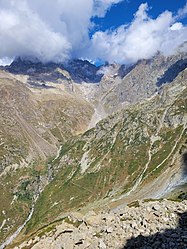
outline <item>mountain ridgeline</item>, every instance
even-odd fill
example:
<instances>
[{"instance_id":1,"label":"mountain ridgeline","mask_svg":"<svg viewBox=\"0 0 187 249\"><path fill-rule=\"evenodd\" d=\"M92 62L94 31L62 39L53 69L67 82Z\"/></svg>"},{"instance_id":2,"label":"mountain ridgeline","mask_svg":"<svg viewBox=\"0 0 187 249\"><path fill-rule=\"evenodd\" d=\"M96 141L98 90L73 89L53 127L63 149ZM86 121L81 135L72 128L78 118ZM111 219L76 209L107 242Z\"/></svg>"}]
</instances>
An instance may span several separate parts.
<instances>
[{"instance_id":1,"label":"mountain ridgeline","mask_svg":"<svg viewBox=\"0 0 187 249\"><path fill-rule=\"evenodd\" d=\"M171 197L170 193L177 198L185 195L185 184L187 180L186 158L187 148L187 69L187 53L179 49L174 55L166 57L159 53L149 60L142 60L133 65L107 64L99 68L86 61L76 60L61 64L52 63L44 64L36 60L18 58L9 66L0 68L0 107L1 111L0 124L0 183L1 187L0 204L0 237L1 243L14 232L26 219L33 204L34 208L33 215L15 241L12 248L25 240L42 233L47 227L63 218L67 212L78 210L83 213L92 210L113 209L135 201L151 198ZM178 194L177 189L182 184L182 192Z\"/></svg>"}]
</instances>

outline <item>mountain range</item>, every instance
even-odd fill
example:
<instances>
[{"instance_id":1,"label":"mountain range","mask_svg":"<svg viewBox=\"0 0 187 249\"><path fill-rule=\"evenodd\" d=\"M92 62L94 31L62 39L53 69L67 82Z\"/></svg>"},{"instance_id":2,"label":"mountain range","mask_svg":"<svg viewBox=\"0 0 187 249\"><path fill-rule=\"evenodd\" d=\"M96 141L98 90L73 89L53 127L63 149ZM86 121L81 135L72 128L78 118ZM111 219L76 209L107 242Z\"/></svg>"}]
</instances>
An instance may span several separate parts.
<instances>
[{"instance_id":1,"label":"mountain range","mask_svg":"<svg viewBox=\"0 0 187 249\"><path fill-rule=\"evenodd\" d=\"M44 64L36 59L26 58L16 58L11 65L0 68L0 108L1 112L0 123L0 183L1 187L0 204L0 239L2 243L22 225L32 210L32 215L12 244L5 248L11 248L34 236L52 223L59 221L69 212L77 210L83 213L93 210L115 209L138 200L154 198L183 198L186 192L187 170L187 137L186 133L187 125L187 61L186 42L174 54L166 57L158 53L150 60L141 60L134 64L126 65L108 64L98 67L87 61L79 60L73 60L63 64L51 63Z\"/></svg>"}]
</instances>

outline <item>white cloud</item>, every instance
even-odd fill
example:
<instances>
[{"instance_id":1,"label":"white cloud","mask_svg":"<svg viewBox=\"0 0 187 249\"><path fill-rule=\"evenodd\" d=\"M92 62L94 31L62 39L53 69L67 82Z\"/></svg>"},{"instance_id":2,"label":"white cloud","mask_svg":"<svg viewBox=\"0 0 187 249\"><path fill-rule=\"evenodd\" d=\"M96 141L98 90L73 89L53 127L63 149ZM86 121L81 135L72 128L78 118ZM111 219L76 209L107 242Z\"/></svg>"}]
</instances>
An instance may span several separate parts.
<instances>
[{"instance_id":1,"label":"white cloud","mask_svg":"<svg viewBox=\"0 0 187 249\"><path fill-rule=\"evenodd\" d=\"M8 57L13 58L16 56L31 56L36 57L43 61L63 61L71 57L87 58L93 61L98 59L110 61L110 62L131 63L143 58L149 58L155 54L158 50L168 54L172 52L177 46L187 39L187 32L186 28L182 23L177 21L185 15L187 6L178 11L177 17L173 17L171 12L166 11L155 19L151 19L147 13L149 8L147 4L141 4L138 11L134 14L134 19L131 24L119 26L115 31L96 32L90 40L89 35L89 31L93 25L91 21L92 16L104 17L107 11L114 5L126 0L57 0L50 1L42 0L0 0L0 44L2 44L0 50L0 58Z\"/></svg>"},{"instance_id":2,"label":"white cloud","mask_svg":"<svg viewBox=\"0 0 187 249\"><path fill-rule=\"evenodd\" d=\"M45 61L52 59L59 60L64 59L68 57L68 53L71 46L65 35L62 34L66 31L58 32L54 32L52 28L45 21L41 19L38 13L33 11L29 7L28 3L23 0L13 0L3 6L0 11L0 43L4 45L0 48L0 57L8 56L9 57L29 55L30 56L34 56ZM0 1L1 4L6 1Z\"/></svg>"},{"instance_id":3,"label":"white cloud","mask_svg":"<svg viewBox=\"0 0 187 249\"><path fill-rule=\"evenodd\" d=\"M111 62L127 63L131 63L135 62L140 59L146 59L150 58L154 55L159 51L163 52L163 53L168 55L173 53L176 48L185 41L187 40L187 28L182 25L182 23L174 23L174 18L171 12L166 11L160 15L155 19L150 18L147 13L148 9L148 5L146 4L141 4L138 10L134 15L134 19L131 24L127 26L123 25L113 31L109 30L105 32L100 31L95 33L92 38L92 45L90 51L90 57L102 58L104 60Z\"/></svg>"},{"instance_id":4,"label":"white cloud","mask_svg":"<svg viewBox=\"0 0 187 249\"><path fill-rule=\"evenodd\" d=\"M111 6L115 4L117 4L123 1L124 0L95 0L94 4L94 8L93 15L97 15L99 17L104 17L108 9L110 9Z\"/></svg>"},{"instance_id":5,"label":"white cloud","mask_svg":"<svg viewBox=\"0 0 187 249\"><path fill-rule=\"evenodd\" d=\"M176 19L180 19L184 18L187 14L187 2L186 5L182 8L178 10L177 15L175 18Z\"/></svg>"},{"instance_id":6,"label":"white cloud","mask_svg":"<svg viewBox=\"0 0 187 249\"><path fill-rule=\"evenodd\" d=\"M62 61L72 56L74 57L81 56L82 51L89 45L89 29L92 25L90 20L93 15L103 15L112 4L120 1L118 0L75 0L55 0L51 1L41 0L0 0L0 42L2 45L0 51L0 58L7 57L24 56L24 55L37 57L43 61L47 61L51 60L58 61Z\"/></svg>"},{"instance_id":7,"label":"white cloud","mask_svg":"<svg viewBox=\"0 0 187 249\"><path fill-rule=\"evenodd\" d=\"M13 60L7 57L3 57L5 58L0 59L0 65L3 66L10 65L11 64Z\"/></svg>"},{"instance_id":8,"label":"white cloud","mask_svg":"<svg viewBox=\"0 0 187 249\"><path fill-rule=\"evenodd\" d=\"M181 30L183 28L183 24L179 22L177 22L173 24L170 28L172 30Z\"/></svg>"}]
</instances>

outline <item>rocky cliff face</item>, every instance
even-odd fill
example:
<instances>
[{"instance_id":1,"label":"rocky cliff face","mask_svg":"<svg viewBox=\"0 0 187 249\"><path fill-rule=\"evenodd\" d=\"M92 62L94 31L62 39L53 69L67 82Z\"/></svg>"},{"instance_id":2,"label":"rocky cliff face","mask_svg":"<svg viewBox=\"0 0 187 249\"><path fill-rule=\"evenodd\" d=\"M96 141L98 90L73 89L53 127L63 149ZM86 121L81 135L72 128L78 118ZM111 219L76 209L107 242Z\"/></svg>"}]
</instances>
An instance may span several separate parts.
<instances>
[{"instance_id":1,"label":"rocky cliff face","mask_svg":"<svg viewBox=\"0 0 187 249\"><path fill-rule=\"evenodd\" d=\"M78 209L86 212L90 209L99 210L106 206L112 209L138 199L162 197L180 183L186 181L186 154L187 90L186 54L183 50L170 57L164 57L159 54L150 60L143 60L134 65L125 66L115 65L107 65L102 68L97 68L86 61L75 61L62 65L51 63L44 65L37 61L16 60L11 66L0 69L0 108L2 114L0 120L1 131L0 138L0 165L1 173L0 177L1 187L0 205L1 241L10 235L26 218L34 201L35 207L32 218L27 225L23 234L28 237L45 226L62 216L63 213Z\"/></svg>"},{"instance_id":2,"label":"rocky cliff face","mask_svg":"<svg viewBox=\"0 0 187 249\"><path fill-rule=\"evenodd\" d=\"M6 66L6 70L11 73L16 74L20 74L29 75L31 80L51 81L56 82L60 79L66 80L71 79L75 82L78 83L84 82L91 83L96 83L100 81L102 76L103 75L98 73L99 68L85 60L86 61L80 60L76 60L68 61L68 62L64 64L60 64L54 63L53 62L44 64L37 60L38 59L26 58L21 58L19 57L14 60L10 66ZM69 76L63 74L63 70L68 72ZM56 69L61 69L62 74L61 72Z\"/></svg>"},{"instance_id":3,"label":"rocky cliff face","mask_svg":"<svg viewBox=\"0 0 187 249\"><path fill-rule=\"evenodd\" d=\"M179 73L185 69L187 65L186 54L185 52L180 52L175 55L169 57L165 57L160 54L158 54L150 60L143 60L139 61L136 65L131 66L127 69L122 67L119 68L116 74L110 75L106 75L106 78L103 77L103 81L101 83L101 88L105 89L105 84L107 84L107 90L102 97L102 101L106 110L111 113L116 110L129 104L133 104L143 100L150 97L157 92L164 84L172 82L176 78Z\"/></svg>"}]
</instances>

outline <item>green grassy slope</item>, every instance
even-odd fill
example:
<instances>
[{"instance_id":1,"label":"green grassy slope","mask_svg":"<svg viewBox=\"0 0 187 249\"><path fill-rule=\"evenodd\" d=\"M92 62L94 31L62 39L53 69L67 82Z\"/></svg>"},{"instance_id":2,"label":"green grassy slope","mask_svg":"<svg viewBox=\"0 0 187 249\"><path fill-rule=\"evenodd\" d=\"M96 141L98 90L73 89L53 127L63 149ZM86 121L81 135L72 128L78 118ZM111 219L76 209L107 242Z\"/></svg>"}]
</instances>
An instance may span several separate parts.
<instances>
[{"instance_id":1,"label":"green grassy slope","mask_svg":"<svg viewBox=\"0 0 187 249\"><path fill-rule=\"evenodd\" d=\"M73 139L63 145L59 158L52 163L54 170L54 179L45 189L36 203L35 211L33 217L26 227L25 234L28 234L53 221L69 210L79 209L95 201L101 200L110 202L111 199L123 195L132 189L139 180L138 187L143 186L155 179L169 167L173 167L172 162L174 157L180 157L181 151L185 146L187 140L186 131L187 99L186 80L179 84L180 76L177 82L165 87L162 94L144 102L117 113L98 123L96 127L88 131L83 135Z\"/></svg>"}]
</instances>

